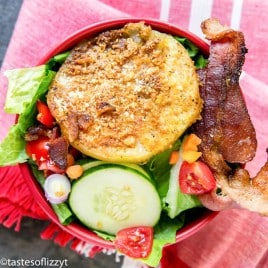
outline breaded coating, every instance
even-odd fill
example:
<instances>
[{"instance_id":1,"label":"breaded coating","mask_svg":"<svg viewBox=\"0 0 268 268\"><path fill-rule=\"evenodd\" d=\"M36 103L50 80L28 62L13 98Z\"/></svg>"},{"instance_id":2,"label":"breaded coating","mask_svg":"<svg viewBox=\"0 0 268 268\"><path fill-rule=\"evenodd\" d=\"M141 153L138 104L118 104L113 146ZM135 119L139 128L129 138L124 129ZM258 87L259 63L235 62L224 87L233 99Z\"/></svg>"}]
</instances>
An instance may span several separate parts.
<instances>
[{"instance_id":1,"label":"breaded coating","mask_svg":"<svg viewBox=\"0 0 268 268\"><path fill-rule=\"evenodd\" d=\"M48 106L60 126L63 136L76 148L85 154L95 158L108 161L142 163L168 148L181 136L184 131L199 118L202 107L202 100L199 94L199 82L194 64L183 46L171 36L151 29L151 27L141 23L128 23L121 29L110 30L84 41L73 48L70 55L58 72L50 88L47 96Z\"/></svg>"}]
</instances>

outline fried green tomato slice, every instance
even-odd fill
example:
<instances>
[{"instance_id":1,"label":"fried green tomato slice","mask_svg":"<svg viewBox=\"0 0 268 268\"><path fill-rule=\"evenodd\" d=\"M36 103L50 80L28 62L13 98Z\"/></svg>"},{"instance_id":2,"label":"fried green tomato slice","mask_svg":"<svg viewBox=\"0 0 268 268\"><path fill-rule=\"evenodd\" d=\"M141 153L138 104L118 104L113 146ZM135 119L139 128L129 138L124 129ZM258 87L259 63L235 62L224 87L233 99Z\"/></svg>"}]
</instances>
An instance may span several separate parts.
<instances>
[{"instance_id":1,"label":"fried green tomato slice","mask_svg":"<svg viewBox=\"0 0 268 268\"><path fill-rule=\"evenodd\" d=\"M141 22L126 24L123 28L107 31L80 43L73 48L69 56L58 72L50 87L47 98L49 108L60 126L62 133L68 140L70 144L86 155L105 161L142 163L171 146L182 134L186 129L199 119L202 106L202 100L199 94L199 83L194 64L183 46L170 35L153 30L148 26Z\"/></svg>"}]
</instances>

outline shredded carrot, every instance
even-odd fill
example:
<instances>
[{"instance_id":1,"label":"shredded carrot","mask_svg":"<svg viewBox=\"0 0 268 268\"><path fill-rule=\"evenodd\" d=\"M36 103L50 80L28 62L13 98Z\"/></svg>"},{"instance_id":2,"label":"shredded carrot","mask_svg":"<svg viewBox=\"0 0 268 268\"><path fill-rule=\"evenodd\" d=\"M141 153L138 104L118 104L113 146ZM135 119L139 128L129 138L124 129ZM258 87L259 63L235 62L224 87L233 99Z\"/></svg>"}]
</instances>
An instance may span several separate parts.
<instances>
[{"instance_id":1,"label":"shredded carrot","mask_svg":"<svg viewBox=\"0 0 268 268\"><path fill-rule=\"evenodd\" d=\"M201 143L201 139L196 135L192 133L190 134L183 140L182 149L184 151L198 151L198 147L197 146Z\"/></svg>"},{"instance_id":2,"label":"shredded carrot","mask_svg":"<svg viewBox=\"0 0 268 268\"><path fill-rule=\"evenodd\" d=\"M187 162L190 163L192 163L198 160L199 157L201 157L202 153L197 151L183 151L182 154L182 159Z\"/></svg>"},{"instance_id":3,"label":"shredded carrot","mask_svg":"<svg viewBox=\"0 0 268 268\"><path fill-rule=\"evenodd\" d=\"M81 165L71 165L73 166L69 166L66 171L66 173L70 179L76 179L80 177L83 173L83 169Z\"/></svg>"},{"instance_id":4,"label":"shredded carrot","mask_svg":"<svg viewBox=\"0 0 268 268\"><path fill-rule=\"evenodd\" d=\"M183 160L189 162L187 163L192 163L198 160L198 158L200 158L202 154L201 152L198 152L198 146L201 142L201 139L196 135L192 133L190 134L184 138L181 149L182 153L181 156ZM170 156L169 163L171 165L175 164L179 159L180 155L179 156L179 151L173 151Z\"/></svg>"},{"instance_id":5,"label":"shredded carrot","mask_svg":"<svg viewBox=\"0 0 268 268\"><path fill-rule=\"evenodd\" d=\"M178 160L179 158L179 152L177 151L173 151L170 156L169 163L171 165L175 164Z\"/></svg>"},{"instance_id":6,"label":"shredded carrot","mask_svg":"<svg viewBox=\"0 0 268 268\"><path fill-rule=\"evenodd\" d=\"M192 163L198 160L199 156L200 158L202 154L201 152L198 152L198 146L201 142L201 139L196 135L192 133L190 134L184 138L182 145L182 156L183 160L189 162L187 163Z\"/></svg>"}]
</instances>

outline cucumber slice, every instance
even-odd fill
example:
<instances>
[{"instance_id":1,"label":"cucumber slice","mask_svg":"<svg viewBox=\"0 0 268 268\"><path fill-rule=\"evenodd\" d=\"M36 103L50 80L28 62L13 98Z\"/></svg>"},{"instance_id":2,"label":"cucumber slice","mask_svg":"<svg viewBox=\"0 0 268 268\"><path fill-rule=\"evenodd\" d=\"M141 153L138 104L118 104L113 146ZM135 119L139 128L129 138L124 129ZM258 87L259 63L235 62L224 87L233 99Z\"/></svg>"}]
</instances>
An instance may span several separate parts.
<instances>
[{"instance_id":1,"label":"cucumber slice","mask_svg":"<svg viewBox=\"0 0 268 268\"><path fill-rule=\"evenodd\" d=\"M154 182L148 173L140 166L136 164L130 163L118 163L115 165L119 165L133 169L134 169L141 173L154 183ZM99 160L92 160L94 161L90 161L82 163L81 165L84 171L85 171L93 167L105 164L112 165L114 164L110 162L107 162Z\"/></svg>"},{"instance_id":2,"label":"cucumber slice","mask_svg":"<svg viewBox=\"0 0 268 268\"><path fill-rule=\"evenodd\" d=\"M134 226L153 226L159 221L161 210L161 202L158 194L153 184L148 179L148 175L146 176L135 169L123 165L111 164L105 164L103 165L98 165L87 170L81 178L74 183L72 189L69 200L70 207L79 220L85 225L90 228L111 234L115 234L121 229Z\"/></svg>"},{"instance_id":3,"label":"cucumber slice","mask_svg":"<svg viewBox=\"0 0 268 268\"><path fill-rule=\"evenodd\" d=\"M98 166L105 163L105 162L97 160L93 160L95 161L91 161L84 163L81 165L84 171L86 171L91 168L97 166Z\"/></svg>"}]
</instances>

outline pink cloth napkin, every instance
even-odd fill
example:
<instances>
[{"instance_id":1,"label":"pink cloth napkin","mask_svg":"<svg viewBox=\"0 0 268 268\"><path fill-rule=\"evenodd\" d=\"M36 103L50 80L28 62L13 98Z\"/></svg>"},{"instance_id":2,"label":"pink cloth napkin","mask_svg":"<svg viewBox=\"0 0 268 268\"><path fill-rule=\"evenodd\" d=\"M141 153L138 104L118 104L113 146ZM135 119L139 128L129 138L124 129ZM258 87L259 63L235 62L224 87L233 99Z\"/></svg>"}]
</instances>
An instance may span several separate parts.
<instances>
[{"instance_id":1,"label":"pink cloth napkin","mask_svg":"<svg viewBox=\"0 0 268 268\"><path fill-rule=\"evenodd\" d=\"M87 25L107 19L131 16L161 19L193 31L200 36L200 22L207 17L217 17L223 22L235 28L240 28L245 34L247 45L249 51L244 68L245 72L241 80L241 84L252 120L256 128L259 142L256 158L248 166L253 175L266 160L265 150L268 145L268 77L267 71L268 43L266 39L268 32L268 2L259 0L255 1L247 0L242 1L222 0L209 1L205 0L183 0L179 1L171 0L140 1L136 0L130 1L108 0L97 1L79 0L74 1L64 0L34 0L24 0L14 32L5 57L0 75L0 140L6 135L9 126L13 125L14 117L3 113L3 106L6 90L6 79L3 75L4 70L36 65L41 57L43 56L60 41L73 32ZM268 219L255 213L236 209L232 209L221 213L206 226L191 237L173 246L168 247L164 252L163 268L184 267L232 267L237 268L268 267Z\"/></svg>"}]
</instances>

